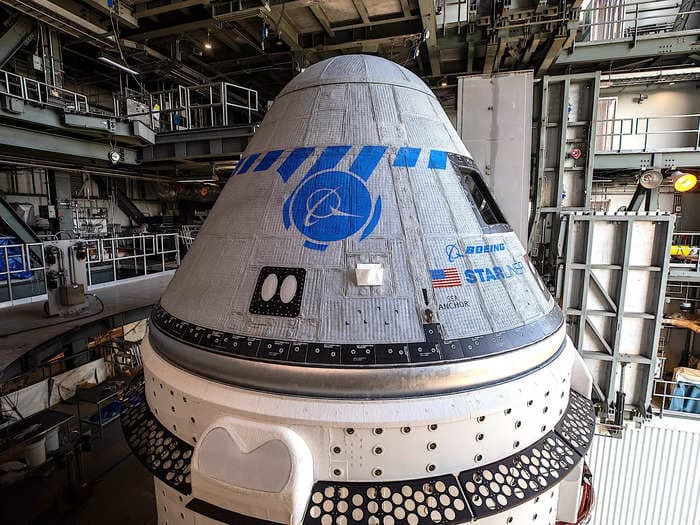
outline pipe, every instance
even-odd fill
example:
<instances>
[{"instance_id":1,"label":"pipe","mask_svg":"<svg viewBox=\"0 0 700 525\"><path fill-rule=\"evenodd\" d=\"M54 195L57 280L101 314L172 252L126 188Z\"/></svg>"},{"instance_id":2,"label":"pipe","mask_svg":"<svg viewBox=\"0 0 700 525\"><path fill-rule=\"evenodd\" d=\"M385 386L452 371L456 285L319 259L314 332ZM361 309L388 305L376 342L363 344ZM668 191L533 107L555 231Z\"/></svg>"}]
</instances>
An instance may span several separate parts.
<instances>
[{"instance_id":1,"label":"pipe","mask_svg":"<svg viewBox=\"0 0 700 525\"><path fill-rule=\"evenodd\" d=\"M0 165L40 168L56 170L83 174L85 173L104 176L110 176L138 180L142 180L155 182L174 183L173 179L164 177L123 173L106 170L100 170L92 168L78 168L59 165L61 164L45 164L35 163L21 160L4 160L12 157L0 155Z\"/></svg>"}]
</instances>

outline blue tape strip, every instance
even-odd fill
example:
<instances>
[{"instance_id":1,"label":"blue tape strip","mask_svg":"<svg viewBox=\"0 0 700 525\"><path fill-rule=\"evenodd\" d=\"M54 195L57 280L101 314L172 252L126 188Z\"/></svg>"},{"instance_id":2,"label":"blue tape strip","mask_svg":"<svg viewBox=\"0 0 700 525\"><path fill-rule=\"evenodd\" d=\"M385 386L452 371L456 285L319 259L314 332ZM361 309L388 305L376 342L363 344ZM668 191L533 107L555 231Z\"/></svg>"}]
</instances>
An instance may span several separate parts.
<instances>
[{"instance_id":1,"label":"blue tape strip","mask_svg":"<svg viewBox=\"0 0 700 525\"><path fill-rule=\"evenodd\" d=\"M318 172L328 170L334 168L346 154L351 147L352 146L330 146L325 148L321 155L303 178L305 179Z\"/></svg>"},{"instance_id":2,"label":"blue tape strip","mask_svg":"<svg viewBox=\"0 0 700 525\"><path fill-rule=\"evenodd\" d=\"M245 174L259 156L258 152L248 157L242 165L240 171L236 174Z\"/></svg>"},{"instance_id":3,"label":"blue tape strip","mask_svg":"<svg viewBox=\"0 0 700 525\"><path fill-rule=\"evenodd\" d=\"M273 150L266 153L262 160L258 163L254 170L256 172L268 170L281 155L284 150Z\"/></svg>"},{"instance_id":4,"label":"blue tape strip","mask_svg":"<svg viewBox=\"0 0 700 525\"><path fill-rule=\"evenodd\" d=\"M444 170L447 164L447 152L438 150L430 150L429 160L428 164L428 168Z\"/></svg>"},{"instance_id":5,"label":"blue tape strip","mask_svg":"<svg viewBox=\"0 0 700 525\"><path fill-rule=\"evenodd\" d=\"M420 148L402 147L398 150L396 157L394 161L393 166L398 167L415 167L421 150Z\"/></svg>"},{"instance_id":6,"label":"blue tape strip","mask_svg":"<svg viewBox=\"0 0 700 525\"><path fill-rule=\"evenodd\" d=\"M364 146L349 169L350 172L355 174L366 182L372 174L387 148L386 146Z\"/></svg>"},{"instance_id":7,"label":"blue tape strip","mask_svg":"<svg viewBox=\"0 0 700 525\"><path fill-rule=\"evenodd\" d=\"M298 148L293 150L277 170L283 181L286 183L303 162L309 157L314 150L313 146L305 148Z\"/></svg>"}]
</instances>

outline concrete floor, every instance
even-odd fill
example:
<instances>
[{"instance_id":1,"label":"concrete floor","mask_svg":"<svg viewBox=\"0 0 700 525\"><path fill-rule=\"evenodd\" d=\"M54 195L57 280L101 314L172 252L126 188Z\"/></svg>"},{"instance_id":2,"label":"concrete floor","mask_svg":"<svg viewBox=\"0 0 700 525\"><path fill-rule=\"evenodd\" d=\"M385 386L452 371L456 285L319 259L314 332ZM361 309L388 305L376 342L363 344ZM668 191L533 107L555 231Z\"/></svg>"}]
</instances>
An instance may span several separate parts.
<instances>
[{"instance_id":1,"label":"concrete floor","mask_svg":"<svg viewBox=\"0 0 700 525\"><path fill-rule=\"evenodd\" d=\"M57 524L80 525L108 525L153 524L157 523L153 480L152 476L131 453L123 437L120 423L118 419L106 427L100 440L93 431L92 450L83 453L87 483L83 496L73 503L66 493L66 470L59 468L52 462L46 472L18 482L13 485L0 488L0 525L52 525ZM62 404L54 409L73 411L73 405Z\"/></svg>"},{"instance_id":2,"label":"concrete floor","mask_svg":"<svg viewBox=\"0 0 700 525\"><path fill-rule=\"evenodd\" d=\"M0 376L2 371L32 349L61 335L91 322L120 313L153 305L160 297L174 275L174 271L168 271L126 282L117 282L112 285L89 291L99 297L103 304L102 310L91 297L90 309L74 318L57 319L47 318L43 310L43 301L39 301L0 309Z\"/></svg>"}]
</instances>

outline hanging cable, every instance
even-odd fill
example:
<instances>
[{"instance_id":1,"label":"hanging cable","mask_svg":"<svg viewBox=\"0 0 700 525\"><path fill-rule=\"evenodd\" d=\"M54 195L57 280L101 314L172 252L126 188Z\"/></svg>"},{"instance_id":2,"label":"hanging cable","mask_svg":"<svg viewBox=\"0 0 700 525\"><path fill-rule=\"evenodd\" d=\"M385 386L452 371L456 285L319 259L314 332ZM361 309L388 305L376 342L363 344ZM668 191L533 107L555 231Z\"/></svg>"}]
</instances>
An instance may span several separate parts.
<instances>
[{"instance_id":1,"label":"hanging cable","mask_svg":"<svg viewBox=\"0 0 700 525\"><path fill-rule=\"evenodd\" d=\"M115 43L116 43L118 52L122 61L124 65L128 66L129 65L123 52L120 42L119 32L118 25L118 19L115 24L114 13L110 10L109 14L110 22L113 31ZM145 92L145 88L135 75L129 73L140 88L142 93Z\"/></svg>"}]
</instances>

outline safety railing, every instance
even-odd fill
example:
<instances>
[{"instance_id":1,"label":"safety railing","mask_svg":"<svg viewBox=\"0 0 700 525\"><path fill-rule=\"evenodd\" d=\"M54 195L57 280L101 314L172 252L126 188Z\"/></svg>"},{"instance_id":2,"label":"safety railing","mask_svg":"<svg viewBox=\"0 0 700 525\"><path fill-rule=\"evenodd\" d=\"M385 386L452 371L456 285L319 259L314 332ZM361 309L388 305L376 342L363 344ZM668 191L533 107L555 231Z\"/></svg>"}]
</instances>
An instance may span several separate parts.
<instances>
[{"instance_id":1,"label":"safety railing","mask_svg":"<svg viewBox=\"0 0 700 525\"><path fill-rule=\"evenodd\" d=\"M19 300L46 293L44 252L42 243L14 244L6 244L0 243L0 304L6 302L13 303Z\"/></svg>"},{"instance_id":2,"label":"safety railing","mask_svg":"<svg viewBox=\"0 0 700 525\"><path fill-rule=\"evenodd\" d=\"M652 404L652 411L660 416L669 415L681 415L685 417L700 418L700 385L683 381L672 381L660 379L654 379L653 399L656 402Z\"/></svg>"},{"instance_id":3,"label":"safety railing","mask_svg":"<svg viewBox=\"0 0 700 525\"><path fill-rule=\"evenodd\" d=\"M88 254L87 263L88 289L95 289L126 279L144 277L178 268L181 258L179 233L163 234L143 235L82 240L87 244ZM0 308L46 299L46 268L44 243L30 243L28 244L0 244Z\"/></svg>"},{"instance_id":4,"label":"safety railing","mask_svg":"<svg viewBox=\"0 0 700 525\"><path fill-rule=\"evenodd\" d=\"M671 260L670 265L670 271L679 270L695 272L700 272L700 232L675 232L672 237L672 244L670 256Z\"/></svg>"},{"instance_id":5,"label":"safety railing","mask_svg":"<svg viewBox=\"0 0 700 525\"><path fill-rule=\"evenodd\" d=\"M258 111L258 91L227 82L215 82L193 86L180 86L168 90L151 93L138 99L121 97L115 97L116 116L121 116L140 121L157 132L168 132L247 124L252 123L253 113Z\"/></svg>"},{"instance_id":6,"label":"safety railing","mask_svg":"<svg viewBox=\"0 0 700 525\"><path fill-rule=\"evenodd\" d=\"M180 233L179 233L185 253L187 253L191 247L194 240L198 234L200 229L200 225L182 225L180 228Z\"/></svg>"},{"instance_id":7,"label":"safety railing","mask_svg":"<svg viewBox=\"0 0 700 525\"><path fill-rule=\"evenodd\" d=\"M670 151L700 151L700 114L681 114L673 115L647 116L631 118L604 119L596 121L596 142L598 152L623 152L636 151L641 152Z\"/></svg>"},{"instance_id":8,"label":"safety railing","mask_svg":"<svg viewBox=\"0 0 700 525\"><path fill-rule=\"evenodd\" d=\"M54 86L9 72L4 70L0 70L0 95L5 95L32 103L62 108L67 111L82 113L89 113L88 99L85 95Z\"/></svg>"},{"instance_id":9,"label":"safety railing","mask_svg":"<svg viewBox=\"0 0 700 525\"><path fill-rule=\"evenodd\" d=\"M634 45L638 36L647 34L662 33L692 29L687 23L688 17L700 13L698 9L684 9L681 2L676 0L593 0L587 8L581 10L578 40L590 42L601 41L610 41L631 38Z\"/></svg>"},{"instance_id":10,"label":"safety railing","mask_svg":"<svg viewBox=\"0 0 700 525\"><path fill-rule=\"evenodd\" d=\"M143 235L86 240L88 256L87 261L89 285L93 286L110 282L157 273L177 268L180 263L179 237L177 233L169 234Z\"/></svg>"},{"instance_id":11,"label":"safety railing","mask_svg":"<svg viewBox=\"0 0 700 525\"><path fill-rule=\"evenodd\" d=\"M105 356L106 351L109 347L109 343L106 344L87 348L81 351L73 353L68 356L60 357L53 359L49 362L41 364L29 372L19 375L0 383L0 395L7 395L45 380L50 379L65 372L101 358Z\"/></svg>"}]
</instances>

